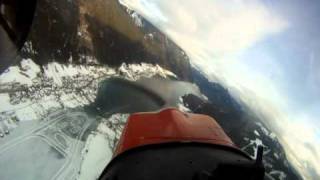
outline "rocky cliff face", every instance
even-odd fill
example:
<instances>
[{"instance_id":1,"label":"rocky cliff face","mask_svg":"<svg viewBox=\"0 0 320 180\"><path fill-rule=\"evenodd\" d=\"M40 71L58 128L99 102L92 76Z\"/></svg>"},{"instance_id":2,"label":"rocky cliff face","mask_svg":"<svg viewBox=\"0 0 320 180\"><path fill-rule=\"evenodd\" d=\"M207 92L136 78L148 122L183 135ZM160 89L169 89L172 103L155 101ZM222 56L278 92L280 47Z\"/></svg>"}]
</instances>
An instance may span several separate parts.
<instances>
[{"instance_id":1,"label":"rocky cliff face","mask_svg":"<svg viewBox=\"0 0 320 180\"><path fill-rule=\"evenodd\" d=\"M189 60L185 53L169 39L152 25L142 18L136 13L119 4L118 0L93 0L89 1L83 0L76 0L72 1L60 0L53 1L49 0L43 0L38 2L34 20L28 40L22 54L23 58L32 58L38 65L43 65L49 62L54 61L62 63L87 64L104 64L115 67L119 67L123 62L128 63L139 63L144 62L153 64L157 64L173 72L182 80L191 80Z\"/></svg>"}]
</instances>

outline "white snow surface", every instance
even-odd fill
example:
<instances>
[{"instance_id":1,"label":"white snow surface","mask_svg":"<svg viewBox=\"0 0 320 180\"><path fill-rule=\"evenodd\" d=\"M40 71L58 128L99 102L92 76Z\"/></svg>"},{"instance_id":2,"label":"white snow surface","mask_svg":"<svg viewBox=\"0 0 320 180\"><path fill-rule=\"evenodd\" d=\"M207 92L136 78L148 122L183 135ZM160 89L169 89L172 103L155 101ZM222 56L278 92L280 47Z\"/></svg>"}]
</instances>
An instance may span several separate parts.
<instances>
[{"instance_id":1,"label":"white snow surface","mask_svg":"<svg viewBox=\"0 0 320 180\"><path fill-rule=\"evenodd\" d=\"M85 148L83 150L83 155L80 173L78 179L78 180L97 179L105 167L111 160L113 153L114 146L113 142L118 141L122 129L129 115L127 114L114 114L109 118L102 121L98 126L96 131L90 134L86 142ZM110 128L112 127L117 127L117 129ZM109 125L112 124L112 126Z\"/></svg>"},{"instance_id":2,"label":"white snow surface","mask_svg":"<svg viewBox=\"0 0 320 180\"><path fill-rule=\"evenodd\" d=\"M123 64L118 68L111 68L107 66L97 65L92 66L88 65L75 65L69 64L65 65L54 62L48 64L42 67L36 64L30 59L23 59L19 65L9 67L4 73L0 75L0 135L6 137L19 126L19 121L28 121L43 120L57 110L75 108L88 104L94 101L95 99L99 82L105 79L115 77L121 77L133 81L143 77L160 76L164 78L173 77L177 77L172 73L164 69L157 65L153 65L144 63L140 64ZM111 159L115 145L119 138L123 127L129 115L127 114L114 114L106 119L102 119L96 129L90 133L81 154L81 160L77 179L97 179L99 175Z\"/></svg>"},{"instance_id":3,"label":"white snow surface","mask_svg":"<svg viewBox=\"0 0 320 180\"><path fill-rule=\"evenodd\" d=\"M133 12L131 15L131 16L133 19L135 23L138 27L142 27L143 25L142 20L139 14L138 16L138 13L134 12Z\"/></svg>"},{"instance_id":4,"label":"white snow surface","mask_svg":"<svg viewBox=\"0 0 320 180\"><path fill-rule=\"evenodd\" d=\"M183 112L192 112L189 108L184 105L184 102L182 97L180 97L179 100L178 105L178 109Z\"/></svg>"},{"instance_id":5,"label":"white snow surface","mask_svg":"<svg viewBox=\"0 0 320 180\"><path fill-rule=\"evenodd\" d=\"M0 122L5 120L5 123L21 121L26 121L42 119L48 115L53 110L80 107L91 103L95 100L99 82L105 79L115 77L121 77L131 81L135 81L143 77L148 77L159 76L165 78L171 77L176 78L175 74L159 66L145 63L137 64L127 64L123 63L119 68L111 68L107 66L99 65L85 65L63 64L53 62L41 67L35 63L32 59L23 59L19 66L10 66L4 73L0 75Z\"/></svg>"},{"instance_id":6,"label":"white snow surface","mask_svg":"<svg viewBox=\"0 0 320 180\"><path fill-rule=\"evenodd\" d=\"M0 84L11 83L15 82L18 83L30 85L33 83L32 81L37 75L40 71L40 67L34 63L31 59L23 59L20 64L21 67L16 66L12 66L7 69L4 73L0 75Z\"/></svg>"}]
</instances>

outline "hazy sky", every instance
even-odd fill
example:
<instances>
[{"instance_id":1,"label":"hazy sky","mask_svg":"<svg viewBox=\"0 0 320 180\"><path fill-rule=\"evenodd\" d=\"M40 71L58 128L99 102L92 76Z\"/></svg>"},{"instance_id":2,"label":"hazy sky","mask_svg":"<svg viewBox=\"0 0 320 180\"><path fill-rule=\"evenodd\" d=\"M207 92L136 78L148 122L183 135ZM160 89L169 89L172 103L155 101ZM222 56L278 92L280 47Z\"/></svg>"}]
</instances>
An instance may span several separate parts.
<instances>
[{"instance_id":1,"label":"hazy sky","mask_svg":"<svg viewBox=\"0 0 320 180\"><path fill-rule=\"evenodd\" d=\"M265 123L276 132L278 138L286 149L287 156L296 169L307 179L318 179L320 175L320 124L320 19L320 1L316 0L301 1L295 0L271 0L267 1L249 0L203 0L199 1L191 0L180 1L176 0L120 0L124 4L136 11L162 30L182 48L189 55L193 66L204 72L211 81L217 81L229 88L233 95L249 105L256 111L264 115L266 119Z\"/></svg>"}]
</instances>

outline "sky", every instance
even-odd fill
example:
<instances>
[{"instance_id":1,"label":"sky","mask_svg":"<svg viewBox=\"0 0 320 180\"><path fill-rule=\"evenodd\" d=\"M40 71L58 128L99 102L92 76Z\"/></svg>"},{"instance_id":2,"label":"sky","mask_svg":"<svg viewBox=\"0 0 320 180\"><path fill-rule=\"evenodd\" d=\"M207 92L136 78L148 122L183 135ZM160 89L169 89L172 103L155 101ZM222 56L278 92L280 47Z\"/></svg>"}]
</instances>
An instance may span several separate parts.
<instances>
[{"instance_id":1,"label":"sky","mask_svg":"<svg viewBox=\"0 0 320 180\"><path fill-rule=\"evenodd\" d=\"M121 3L137 12L164 32L187 53L193 66L206 74L209 80L220 83L229 89L232 95L248 105L262 116L266 124L274 131L284 147L289 160L299 173L306 179L320 179L320 173L320 129L320 35L320 1L314 0L305 1L293 0L267 0L263 1L255 0L203 0L199 1L189 0L180 1L176 0L120 0Z\"/></svg>"}]
</instances>

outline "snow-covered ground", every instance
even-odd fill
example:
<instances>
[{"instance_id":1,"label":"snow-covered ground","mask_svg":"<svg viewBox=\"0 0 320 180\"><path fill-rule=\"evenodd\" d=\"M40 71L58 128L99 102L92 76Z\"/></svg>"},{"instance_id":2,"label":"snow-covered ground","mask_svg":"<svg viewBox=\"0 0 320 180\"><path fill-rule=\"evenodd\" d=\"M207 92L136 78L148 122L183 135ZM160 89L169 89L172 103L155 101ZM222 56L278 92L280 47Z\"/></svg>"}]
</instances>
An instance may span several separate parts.
<instances>
[{"instance_id":1,"label":"snow-covered ground","mask_svg":"<svg viewBox=\"0 0 320 180\"><path fill-rule=\"evenodd\" d=\"M41 67L36 64L30 59L23 59L19 66L10 66L4 73L0 75L0 104L0 124L13 124L17 121L21 121L41 119L51 112L59 109L80 107L91 103L95 100L99 82L105 79L113 77L121 77L133 81L135 81L142 77L148 77L159 76L165 78L172 77L176 77L173 73L164 69L157 65L153 65L144 63L138 64L123 64L118 68L111 68L107 66L93 65L85 65L61 64L54 62ZM8 127L2 127L2 129L12 129L15 125ZM0 133L3 133L0 128Z\"/></svg>"},{"instance_id":2,"label":"snow-covered ground","mask_svg":"<svg viewBox=\"0 0 320 180\"><path fill-rule=\"evenodd\" d=\"M99 82L108 78L119 77L132 81L136 81L143 77L148 78L155 76L166 78L177 78L173 73L164 69L158 65L153 65L144 63L138 64L123 64L118 68L111 68L107 66L97 65L84 65L62 64L53 62L41 67L33 62L31 59L23 59L19 65L9 67L0 77L0 145L1 149L0 154L0 159L3 158L8 161L7 157L13 157L15 153L21 154L11 149L17 145L33 156L23 163L19 161L29 156L19 158L10 160L11 167L17 165L14 163L20 163L22 169L28 171L26 178L33 179L37 177L43 177L39 171L30 167L31 162L36 167L46 162L49 159L43 158L36 162L31 161L35 154L40 153L45 153L46 149L51 149L48 156L52 162L52 170L44 173L51 174L53 178L63 179L66 177L73 177L79 179L96 179L99 175L105 166L111 159L113 151L122 131L122 129L128 117L128 114L114 114L109 117L91 116L89 117L83 112L82 107L91 103L95 100L97 93ZM73 122L72 119L77 120L80 116L84 118L83 126L77 122ZM15 177L13 171L8 171L5 177ZM52 153L57 152L61 152L57 161ZM30 122L33 128L26 128ZM75 137L71 134L78 134L79 136ZM90 129L93 124L96 128ZM95 166L94 170L91 166ZM32 147L37 147L32 150Z\"/></svg>"},{"instance_id":3,"label":"snow-covered ground","mask_svg":"<svg viewBox=\"0 0 320 180\"><path fill-rule=\"evenodd\" d=\"M113 114L110 118L102 120L98 126L96 131L90 134L86 142L83 152L81 167L78 179L81 180L93 179L97 179L105 167L111 160L115 145L118 141L120 137L122 130L129 115L127 114Z\"/></svg>"},{"instance_id":4,"label":"snow-covered ground","mask_svg":"<svg viewBox=\"0 0 320 180\"><path fill-rule=\"evenodd\" d=\"M282 152L277 152L275 148L270 147L264 142L266 138L274 142L278 142L276 135L272 132L268 131L266 127L261 123L259 122L254 123L257 125L258 129L253 130L253 134L252 132L253 137L250 138L246 137L243 138L246 143L247 141L247 144L241 147L242 150L248 152L253 152L253 154L249 154L252 158L256 158L257 154L257 148L261 145L264 149L264 155L263 162L266 169L266 175L270 180L276 179L283 180L287 179L287 174L283 171L276 168L278 167L274 167L274 160L284 159L286 161L284 157L283 158L284 154L279 154ZM286 164L289 162L282 162ZM264 138L264 140L261 139Z\"/></svg>"}]
</instances>

